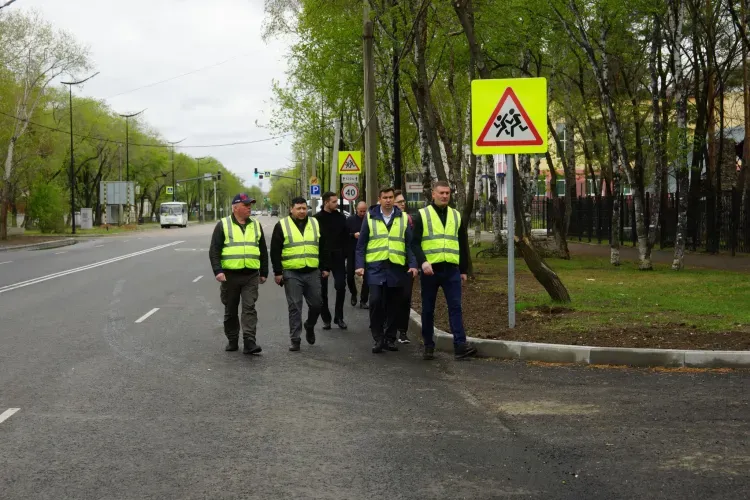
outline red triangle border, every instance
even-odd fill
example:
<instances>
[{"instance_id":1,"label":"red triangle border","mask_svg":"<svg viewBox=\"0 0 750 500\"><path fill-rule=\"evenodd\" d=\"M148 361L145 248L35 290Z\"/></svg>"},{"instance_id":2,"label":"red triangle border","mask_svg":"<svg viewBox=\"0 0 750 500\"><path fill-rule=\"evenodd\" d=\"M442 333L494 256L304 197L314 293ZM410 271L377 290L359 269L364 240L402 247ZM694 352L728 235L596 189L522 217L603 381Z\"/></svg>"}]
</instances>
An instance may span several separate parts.
<instances>
[{"instance_id":1,"label":"red triangle border","mask_svg":"<svg viewBox=\"0 0 750 500\"><path fill-rule=\"evenodd\" d=\"M545 143L539 134L536 128L518 99L512 87L508 87L505 91L499 102L481 133L476 143L477 146L494 146L498 147L507 146L537 146ZM483 139L489 131L507 98L511 98L531 130L536 139L530 140L504 141L490 142Z\"/></svg>"}]
</instances>

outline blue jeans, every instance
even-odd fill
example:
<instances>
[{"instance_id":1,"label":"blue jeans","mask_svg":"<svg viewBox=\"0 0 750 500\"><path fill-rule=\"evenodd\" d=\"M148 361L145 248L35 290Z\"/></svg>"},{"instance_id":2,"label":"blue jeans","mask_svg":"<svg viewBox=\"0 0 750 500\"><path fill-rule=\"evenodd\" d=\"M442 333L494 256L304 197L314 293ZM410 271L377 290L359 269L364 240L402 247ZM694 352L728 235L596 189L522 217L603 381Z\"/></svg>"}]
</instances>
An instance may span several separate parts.
<instances>
[{"instance_id":1,"label":"blue jeans","mask_svg":"<svg viewBox=\"0 0 750 500\"><path fill-rule=\"evenodd\" d=\"M455 266L450 266L430 276L420 273L420 280L422 304L422 311L421 315L423 340L426 347L434 347L434 313L438 289L442 287L447 302L449 317L449 322L455 345L466 343L466 336L462 319L462 307L461 303L462 293L462 283L459 269Z\"/></svg>"}]
</instances>

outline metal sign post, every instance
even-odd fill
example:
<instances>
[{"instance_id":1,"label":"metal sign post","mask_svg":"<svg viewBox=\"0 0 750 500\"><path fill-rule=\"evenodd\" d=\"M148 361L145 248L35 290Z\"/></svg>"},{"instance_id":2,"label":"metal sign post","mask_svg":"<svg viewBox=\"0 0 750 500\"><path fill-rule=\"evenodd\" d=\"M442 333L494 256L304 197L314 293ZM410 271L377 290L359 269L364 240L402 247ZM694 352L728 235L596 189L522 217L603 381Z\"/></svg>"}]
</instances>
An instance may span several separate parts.
<instances>
[{"instance_id":1,"label":"metal sign post","mask_svg":"<svg viewBox=\"0 0 750 500\"><path fill-rule=\"evenodd\" d=\"M506 159L506 183L507 201L506 205L507 209L507 223L508 227L507 232L508 262L508 324L511 329L515 327L515 255L514 240L515 232L514 193L514 185L513 181L515 158L514 154L505 155Z\"/></svg>"}]
</instances>

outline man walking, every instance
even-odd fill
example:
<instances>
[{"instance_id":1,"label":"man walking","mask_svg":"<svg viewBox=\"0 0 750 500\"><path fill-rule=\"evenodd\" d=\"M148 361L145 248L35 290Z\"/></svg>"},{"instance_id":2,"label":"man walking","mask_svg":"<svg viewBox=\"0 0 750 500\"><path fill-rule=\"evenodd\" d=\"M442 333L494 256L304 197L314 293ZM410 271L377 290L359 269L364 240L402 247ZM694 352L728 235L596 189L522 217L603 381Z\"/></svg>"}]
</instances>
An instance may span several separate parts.
<instances>
[{"instance_id":1,"label":"man walking","mask_svg":"<svg viewBox=\"0 0 750 500\"><path fill-rule=\"evenodd\" d=\"M422 303L422 333L424 344L424 360L434 359L434 312L438 288L442 288L448 305L449 323L454 339L454 354L456 359L474 356L477 349L467 343L462 317L461 295L463 282L467 280L468 254L468 245L466 225L458 211L448 206L451 193L449 184L445 181L439 181L433 184L432 197L433 203L419 210L419 217L414 218L414 230L413 249L422 271L420 282Z\"/></svg>"},{"instance_id":2,"label":"man walking","mask_svg":"<svg viewBox=\"0 0 750 500\"><path fill-rule=\"evenodd\" d=\"M307 202L303 197L293 198L289 216L280 220L274 228L271 243L271 260L274 268L275 282L284 287L288 305L291 345L289 351L300 351L302 323L302 302L304 298L308 306L307 320L304 324L307 342L312 345L316 339L314 330L321 308L321 277L328 277L327 264L321 248L324 243L317 220L307 216Z\"/></svg>"},{"instance_id":3,"label":"man walking","mask_svg":"<svg viewBox=\"0 0 750 500\"><path fill-rule=\"evenodd\" d=\"M313 216L319 223L321 235L325 244L323 250L326 256L326 261L329 265L334 279L334 287L336 292L333 321L340 329L347 329L347 325L344 320L343 314L346 286L346 269L345 262L349 236L346 227L346 217L338 209L338 198L336 194L330 191L322 194L323 209ZM322 302L321 315L324 330L330 330L332 317L328 304L328 277L321 277L321 292Z\"/></svg>"},{"instance_id":4,"label":"man walking","mask_svg":"<svg viewBox=\"0 0 750 500\"><path fill-rule=\"evenodd\" d=\"M346 222L349 235L349 246L347 258L347 281L349 290L351 294L351 306L357 306L357 291L355 279L355 255L357 243L362 225L368 210L367 204L362 200L357 205L355 214L351 215ZM359 304L361 309L368 309L369 288L365 277L363 281Z\"/></svg>"},{"instance_id":5,"label":"man walking","mask_svg":"<svg viewBox=\"0 0 750 500\"><path fill-rule=\"evenodd\" d=\"M268 253L262 228L260 223L250 218L251 206L257 201L242 192L233 198L231 215L222 219L216 224L212 237L209 252L209 257L216 279L220 284L221 300L225 307L224 318L224 331L228 341L225 351L237 351L240 326L238 307L242 305L243 354L258 354L263 350L256 342L257 314L255 304L258 298L259 285L266 281L268 274Z\"/></svg>"},{"instance_id":6,"label":"man walking","mask_svg":"<svg viewBox=\"0 0 750 500\"><path fill-rule=\"evenodd\" d=\"M370 207L366 220L361 229L356 250L356 273L360 276L364 276L366 267L367 281L370 288L370 325L374 341L372 349L372 353L381 353L385 350L399 351L395 343L399 307L402 303L403 289L406 280L417 274L416 261L411 248L412 238L412 231L409 227L407 215L394 205L394 188L385 188L380 190L379 197L380 204Z\"/></svg>"}]
</instances>

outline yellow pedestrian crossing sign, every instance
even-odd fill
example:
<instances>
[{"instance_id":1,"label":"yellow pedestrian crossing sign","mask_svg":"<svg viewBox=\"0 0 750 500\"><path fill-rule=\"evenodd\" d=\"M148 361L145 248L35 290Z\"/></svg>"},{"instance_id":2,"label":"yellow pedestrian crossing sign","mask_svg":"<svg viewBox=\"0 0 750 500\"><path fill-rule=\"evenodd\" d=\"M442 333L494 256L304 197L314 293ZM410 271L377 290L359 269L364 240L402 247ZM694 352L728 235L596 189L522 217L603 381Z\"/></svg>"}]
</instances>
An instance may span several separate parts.
<instances>
[{"instance_id":1,"label":"yellow pedestrian crossing sign","mask_svg":"<svg viewBox=\"0 0 750 500\"><path fill-rule=\"evenodd\" d=\"M174 194L174 190L172 186L167 186L166 189L166 194L170 195L173 194Z\"/></svg>"},{"instance_id":2,"label":"yellow pedestrian crossing sign","mask_svg":"<svg viewBox=\"0 0 750 500\"><path fill-rule=\"evenodd\" d=\"M474 154L543 153L547 151L547 83L545 78L521 78L517 79L472 80L472 150Z\"/></svg>"},{"instance_id":3,"label":"yellow pedestrian crossing sign","mask_svg":"<svg viewBox=\"0 0 750 500\"><path fill-rule=\"evenodd\" d=\"M338 163L339 165L338 174L361 174L361 151L340 151L338 157Z\"/></svg>"}]
</instances>

